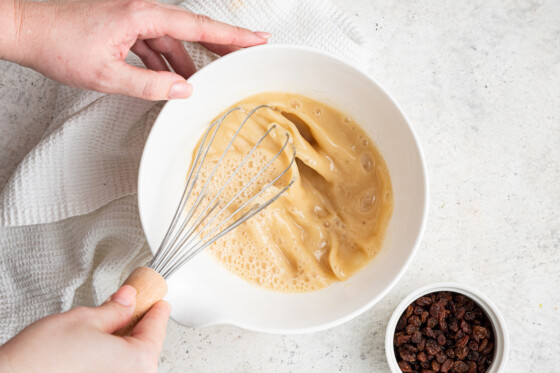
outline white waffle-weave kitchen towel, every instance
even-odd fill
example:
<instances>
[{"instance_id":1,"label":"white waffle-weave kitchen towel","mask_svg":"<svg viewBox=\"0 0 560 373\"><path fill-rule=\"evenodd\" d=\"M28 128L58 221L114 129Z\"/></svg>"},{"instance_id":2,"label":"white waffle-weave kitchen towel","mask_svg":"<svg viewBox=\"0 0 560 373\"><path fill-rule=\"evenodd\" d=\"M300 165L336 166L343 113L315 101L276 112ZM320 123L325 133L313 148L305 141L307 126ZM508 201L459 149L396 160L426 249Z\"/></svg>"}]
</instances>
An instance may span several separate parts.
<instances>
[{"instance_id":1,"label":"white waffle-weave kitchen towel","mask_svg":"<svg viewBox=\"0 0 560 373\"><path fill-rule=\"evenodd\" d=\"M66 310L78 304L92 305L100 303L110 295L132 268L147 261L150 256L138 217L136 197L137 172L144 142L162 104L122 96L108 95L59 86L55 107L48 110L53 119L42 138L19 165L0 194L0 328L0 344L31 322L49 314ZM311 46L334 53L356 64L364 66L368 60L364 36L343 11L326 0L220 0L211 2L197 0L181 3L186 8L197 13L203 13L222 21L272 33L271 43L291 43ZM210 62L215 56L196 45L187 45L198 68ZM135 56L129 56L129 62L141 64ZM5 92L0 83L0 100Z\"/></svg>"}]
</instances>

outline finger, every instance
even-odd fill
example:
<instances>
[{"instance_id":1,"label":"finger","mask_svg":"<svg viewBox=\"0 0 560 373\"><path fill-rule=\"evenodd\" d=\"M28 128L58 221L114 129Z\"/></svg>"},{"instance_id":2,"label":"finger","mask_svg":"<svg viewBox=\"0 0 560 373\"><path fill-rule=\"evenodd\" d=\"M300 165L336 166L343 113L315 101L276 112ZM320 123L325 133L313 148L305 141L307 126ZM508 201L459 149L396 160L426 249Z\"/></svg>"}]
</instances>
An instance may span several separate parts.
<instances>
[{"instance_id":1,"label":"finger","mask_svg":"<svg viewBox=\"0 0 560 373\"><path fill-rule=\"evenodd\" d=\"M111 93L123 94L136 97L147 100L166 100L172 98L186 98L190 96L192 92L192 86L183 79L180 75L166 71L161 71L157 72L132 66L123 62L116 70L114 76L116 77L112 85L108 90Z\"/></svg>"},{"instance_id":2,"label":"finger","mask_svg":"<svg viewBox=\"0 0 560 373\"><path fill-rule=\"evenodd\" d=\"M112 333L126 325L132 316L135 305L136 290L131 285L124 285L106 302L102 305L94 309L94 313L97 326L101 330L108 333Z\"/></svg>"},{"instance_id":3,"label":"finger","mask_svg":"<svg viewBox=\"0 0 560 373\"><path fill-rule=\"evenodd\" d=\"M165 338L166 330L171 308L169 304L165 301L159 301L148 311L132 331L131 336L148 344L152 348L160 352Z\"/></svg>"},{"instance_id":4,"label":"finger","mask_svg":"<svg viewBox=\"0 0 560 373\"><path fill-rule=\"evenodd\" d=\"M256 45L265 44L270 36L270 34L262 32L253 32L247 29L231 25L214 20L204 15L194 14L185 10L171 9L163 7L159 7L159 11L154 18L153 22L160 26L164 34L179 40L198 42L204 42L217 44L230 45L241 47L247 47Z\"/></svg>"},{"instance_id":5,"label":"finger","mask_svg":"<svg viewBox=\"0 0 560 373\"><path fill-rule=\"evenodd\" d=\"M137 40L131 48L131 51L137 55L144 63L146 67L152 70L157 71L169 71L168 67L161 55L150 48L147 43L143 40Z\"/></svg>"},{"instance_id":6,"label":"finger","mask_svg":"<svg viewBox=\"0 0 560 373\"><path fill-rule=\"evenodd\" d=\"M223 56L235 51L242 49L242 48L230 45L225 45L201 42L200 44L206 48L208 50L220 56Z\"/></svg>"},{"instance_id":7,"label":"finger","mask_svg":"<svg viewBox=\"0 0 560 373\"><path fill-rule=\"evenodd\" d=\"M196 72L196 66L187 52L181 42L168 36L164 36L159 38L151 39L146 40L147 45L156 52L163 54L176 73L187 79Z\"/></svg>"}]
</instances>

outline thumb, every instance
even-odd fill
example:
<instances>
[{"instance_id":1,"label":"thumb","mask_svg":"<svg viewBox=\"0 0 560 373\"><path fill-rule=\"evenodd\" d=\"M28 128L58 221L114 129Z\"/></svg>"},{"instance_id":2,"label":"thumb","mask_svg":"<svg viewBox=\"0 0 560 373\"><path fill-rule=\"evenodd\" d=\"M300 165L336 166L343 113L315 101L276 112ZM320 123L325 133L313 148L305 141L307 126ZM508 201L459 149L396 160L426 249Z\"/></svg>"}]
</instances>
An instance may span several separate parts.
<instances>
[{"instance_id":1,"label":"thumb","mask_svg":"<svg viewBox=\"0 0 560 373\"><path fill-rule=\"evenodd\" d=\"M129 285L123 285L116 293L112 295L110 299L100 306L94 309L99 329L107 333L112 333L126 325L131 318L136 304L136 289Z\"/></svg>"},{"instance_id":2,"label":"thumb","mask_svg":"<svg viewBox=\"0 0 560 373\"><path fill-rule=\"evenodd\" d=\"M165 301L158 301L148 312L132 330L131 337L142 341L155 351L160 352L165 338L166 328L170 314L170 305Z\"/></svg>"},{"instance_id":3,"label":"thumb","mask_svg":"<svg viewBox=\"0 0 560 373\"><path fill-rule=\"evenodd\" d=\"M189 97L192 93L192 85L179 75L168 71L155 71L132 66L123 62L121 67L116 70L114 93L137 97L146 100L163 100L185 98Z\"/></svg>"}]
</instances>

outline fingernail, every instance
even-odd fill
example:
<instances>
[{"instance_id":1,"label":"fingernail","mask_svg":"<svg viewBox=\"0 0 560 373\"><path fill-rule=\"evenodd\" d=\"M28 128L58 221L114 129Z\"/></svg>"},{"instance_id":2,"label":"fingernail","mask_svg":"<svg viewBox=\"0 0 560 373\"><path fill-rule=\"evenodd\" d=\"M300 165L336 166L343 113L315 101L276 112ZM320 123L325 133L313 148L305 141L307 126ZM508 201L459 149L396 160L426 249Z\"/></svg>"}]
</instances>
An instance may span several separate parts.
<instances>
[{"instance_id":1,"label":"fingernail","mask_svg":"<svg viewBox=\"0 0 560 373\"><path fill-rule=\"evenodd\" d=\"M133 287L128 285L124 285L126 286L122 286L111 298L111 301L114 302L118 303L124 306L128 307L132 305L135 297L136 295L136 289Z\"/></svg>"},{"instance_id":2,"label":"fingernail","mask_svg":"<svg viewBox=\"0 0 560 373\"><path fill-rule=\"evenodd\" d=\"M171 100L172 99L186 98L190 96L192 92L192 85L185 81L179 81L174 83L173 84L169 92L168 96Z\"/></svg>"},{"instance_id":3,"label":"fingernail","mask_svg":"<svg viewBox=\"0 0 560 373\"><path fill-rule=\"evenodd\" d=\"M260 37L265 39L269 39L271 36L271 34L267 32L255 31L254 34Z\"/></svg>"}]
</instances>

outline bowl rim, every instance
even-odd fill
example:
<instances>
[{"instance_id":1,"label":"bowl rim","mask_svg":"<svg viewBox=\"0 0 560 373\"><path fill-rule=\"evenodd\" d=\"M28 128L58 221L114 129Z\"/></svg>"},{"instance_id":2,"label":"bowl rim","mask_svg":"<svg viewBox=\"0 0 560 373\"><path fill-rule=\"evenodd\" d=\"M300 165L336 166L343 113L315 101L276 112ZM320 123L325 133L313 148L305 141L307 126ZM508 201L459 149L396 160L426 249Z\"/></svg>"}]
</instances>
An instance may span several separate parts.
<instances>
[{"instance_id":1,"label":"bowl rim","mask_svg":"<svg viewBox=\"0 0 560 373\"><path fill-rule=\"evenodd\" d=\"M408 117L394 98L379 82L369 75L366 71L355 64L328 52L307 46L284 44L272 44L252 47L239 50L214 60L194 73L187 81L193 83L214 64L227 64L231 60L246 55L265 52L269 50L284 50L288 53L310 53L318 55L324 58L333 60L354 70L371 84L379 89L402 117L410 133L417 152L420 164L424 190L423 199L422 214L418 233L411 250L403 265L391 282L378 294L360 307L342 317L336 318L331 321L302 328L284 330L279 330L268 328L256 327L246 323L227 320L216 320L201 326L218 325L232 325L248 330L259 332L279 334L294 334L309 333L327 329L344 323L360 315L369 309L386 295L402 277L412 261L418 250L426 227L429 208L429 185L428 172L424 154L417 135ZM147 155L145 151L154 136L154 129L161 115L173 100L169 100L159 113L147 138L139 165L138 181L138 199L140 220L144 230L144 218L141 207L143 196L141 182L144 178L146 159ZM149 246L150 250L154 255L156 249Z\"/></svg>"},{"instance_id":2,"label":"bowl rim","mask_svg":"<svg viewBox=\"0 0 560 373\"><path fill-rule=\"evenodd\" d=\"M393 312L387 324L385 339L385 351L388 364L392 373L402 373L398 366L394 351L393 343L396 326L398 320L407 307L414 301L422 296L433 292L442 291L448 291L460 293L466 296L477 303L484 311L489 318L496 335L495 346L495 356L493 361L486 373L495 373L504 372L509 352L509 335L506 322L501 313L492 301L479 291L467 285L453 282L438 282L423 286L415 290L402 299ZM499 346L497 341L498 337L504 342Z\"/></svg>"}]
</instances>

